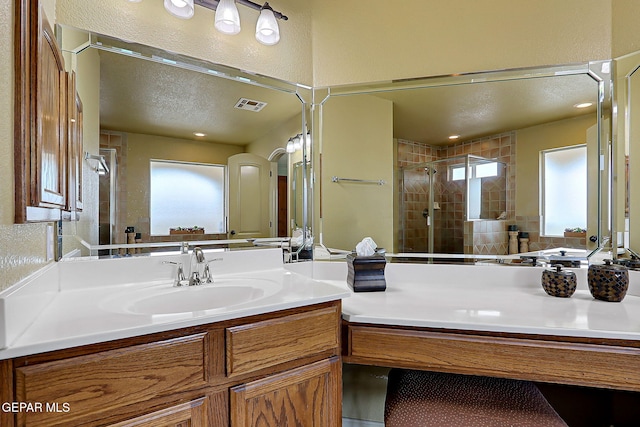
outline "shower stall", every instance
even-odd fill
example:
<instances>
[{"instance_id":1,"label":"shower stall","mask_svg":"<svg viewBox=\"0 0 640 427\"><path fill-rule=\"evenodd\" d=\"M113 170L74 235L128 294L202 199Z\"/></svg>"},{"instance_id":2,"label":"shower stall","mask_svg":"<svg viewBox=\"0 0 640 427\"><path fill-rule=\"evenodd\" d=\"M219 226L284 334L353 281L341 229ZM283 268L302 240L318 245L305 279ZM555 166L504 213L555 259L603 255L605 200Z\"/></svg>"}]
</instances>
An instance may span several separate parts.
<instances>
[{"instance_id":1,"label":"shower stall","mask_svg":"<svg viewBox=\"0 0 640 427\"><path fill-rule=\"evenodd\" d=\"M463 155L417 164L408 165L400 169L399 209L400 223L399 247L401 252L449 253L453 254L474 253L474 244L473 227L468 224L475 221L503 219L507 214L507 165L502 162L472 155Z\"/></svg>"}]
</instances>

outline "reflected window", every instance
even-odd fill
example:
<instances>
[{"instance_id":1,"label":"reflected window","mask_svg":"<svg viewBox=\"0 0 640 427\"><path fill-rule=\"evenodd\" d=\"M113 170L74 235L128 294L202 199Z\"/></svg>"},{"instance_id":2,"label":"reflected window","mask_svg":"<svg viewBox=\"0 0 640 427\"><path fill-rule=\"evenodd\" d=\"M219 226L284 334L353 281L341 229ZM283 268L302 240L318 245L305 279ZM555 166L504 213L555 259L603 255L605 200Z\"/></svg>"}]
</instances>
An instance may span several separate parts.
<instances>
[{"instance_id":1,"label":"reflected window","mask_svg":"<svg viewBox=\"0 0 640 427\"><path fill-rule=\"evenodd\" d=\"M498 176L498 162L485 162L487 163L482 163L470 165L470 179L481 178L493 177ZM455 165L450 167L449 176L451 181L464 180L465 178L465 165Z\"/></svg>"},{"instance_id":2,"label":"reflected window","mask_svg":"<svg viewBox=\"0 0 640 427\"><path fill-rule=\"evenodd\" d=\"M152 235L169 235L171 228L204 228L204 232L208 234L217 233L225 233L225 186L226 166L220 165L154 160L150 161L150 231Z\"/></svg>"},{"instance_id":3,"label":"reflected window","mask_svg":"<svg viewBox=\"0 0 640 427\"><path fill-rule=\"evenodd\" d=\"M563 236L565 228L586 228L587 220L587 145L579 145L551 150L541 151L542 173L541 181L542 189L542 213L542 234L548 236Z\"/></svg>"}]
</instances>

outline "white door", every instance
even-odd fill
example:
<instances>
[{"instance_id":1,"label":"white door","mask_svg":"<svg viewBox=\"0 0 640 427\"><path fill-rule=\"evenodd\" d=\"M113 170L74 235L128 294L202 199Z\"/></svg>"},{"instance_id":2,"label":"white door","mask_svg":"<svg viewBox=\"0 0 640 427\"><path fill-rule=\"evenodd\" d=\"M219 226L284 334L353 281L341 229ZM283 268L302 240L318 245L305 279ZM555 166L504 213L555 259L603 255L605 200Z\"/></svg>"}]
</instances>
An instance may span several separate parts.
<instances>
[{"instance_id":1,"label":"white door","mask_svg":"<svg viewBox=\"0 0 640 427\"><path fill-rule=\"evenodd\" d=\"M271 224L269 199L270 195L270 162L266 159L250 153L241 153L228 158L229 184L229 201L228 236L231 239L263 238L271 236Z\"/></svg>"}]
</instances>

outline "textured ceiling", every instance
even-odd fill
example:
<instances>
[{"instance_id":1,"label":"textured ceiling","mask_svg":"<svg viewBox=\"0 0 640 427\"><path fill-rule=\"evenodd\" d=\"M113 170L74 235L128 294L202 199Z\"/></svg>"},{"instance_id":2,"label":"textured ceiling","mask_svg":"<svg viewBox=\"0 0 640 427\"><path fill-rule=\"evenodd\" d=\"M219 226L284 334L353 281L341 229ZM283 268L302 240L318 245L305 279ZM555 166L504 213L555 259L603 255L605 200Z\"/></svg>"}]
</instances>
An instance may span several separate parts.
<instances>
[{"instance_id":1,"label":"textured ceiling","mask_svg":"<svg viewBox=\"0 0 640 427\"><path fill-rule=\"evenodd\" d=\"M460 140L467 140L586 114L595 114L598 88L595 81L586 75L568 75L517 80L500 81L385 92L376 95L394 101L394 137L434 145L450 144L449 135L460 135ZM590 108L578 109L574 105L584 102L594 103Z\"/></svg>"},{"instance_id":2,"label":"textured ceiling","mask_svg":"<svg viewBox=\"0 0 640 427\"><path fill-rule=\"evenodd\" d=\"M295 94L259 87L143 59L100 50L100 120L102 128L106 129L195 140L193 132L201 132L207 135L199 140L245 145L261 137L282 123L301 113L302 105ZM235 109L234 106L241 97L268 103L262 111L258 112Z\"/></svg>"},{"instance_id":3,"label":"textured ceiling","mask_svg":"<svg viewBox=\"0 0 640 427\"><path fill-rule=\"evenodd\" d=\"M101 128L195 140L193 132L207 133L205 140L232 144L247 145L301 112L301 104L294 94L268 89L130 56L101 51L101 91L100 110ZM468 140L588 113L594 114L598 85L587 75L574 75L445 86L375 93L394 102L394 134L396 138L435 145L450 143L448 136L454 134L461 135L460 140ZM234 109L234 105L242 97L268 103L266 107L259 113ZM575 109L574 104L593 101L594 106L587 109Z\"/></svg>"}]
</instances>

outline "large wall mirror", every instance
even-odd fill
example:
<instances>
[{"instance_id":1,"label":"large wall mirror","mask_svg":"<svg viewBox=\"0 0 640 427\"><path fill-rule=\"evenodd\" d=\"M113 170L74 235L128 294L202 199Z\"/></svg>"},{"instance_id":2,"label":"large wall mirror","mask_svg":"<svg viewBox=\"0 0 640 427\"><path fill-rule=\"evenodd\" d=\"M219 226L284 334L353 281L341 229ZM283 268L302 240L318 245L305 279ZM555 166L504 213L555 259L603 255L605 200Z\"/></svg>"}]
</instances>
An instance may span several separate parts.
<instances>
[{"instance_id":1,"label":"large wall mirror","mask_svg":"<svg viewBox=\"0 0 640 427\"><path fill-rule=\"evenodd\" d=\"M294 148L287 142L307 140L310 89L301 86L127 42L61 26L61 42L64 53L76 72L85 112L85 146L92 146L88 133L99 132L99 140L91 155L104 158L104 162L89 160L85 165L99 174L99 205L96 213L88 209L80 215L92 215L91 222L99 224L98 236L80 232L74 223L66 227L67 234L79 234L94 247L133 243L125 231L133 229L137 242L150 244L187 241L233 240L254 242L254 239L285 239L298 229L306 229L298 208L310 193L296 176L311 165L306 159L309 144L298 144ZM108 247L103 254L114 254Z\"/></svg>"},{"instance_id":2,"label":"large wall mirror","mask_svg":"<svg viewBox=\"0 0 640 427\"><path fill-rule=\"evenodd\" d=\"M584 254L600 245L611 233L610 203L611 151L610 62L580 64L419 79L317 90L321 169L318 218L322 244L329 249L352 250L363 237L370 236L381 247L397 254L426 253L483 257L566 248Z\"/></svg>"}]
</instances>

